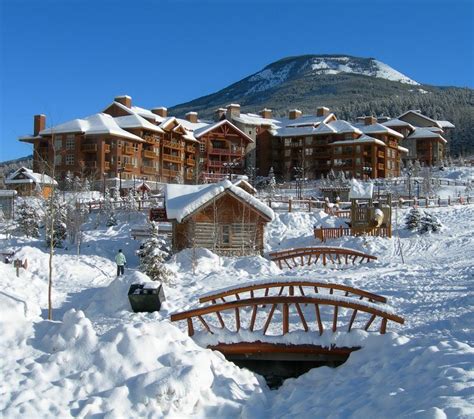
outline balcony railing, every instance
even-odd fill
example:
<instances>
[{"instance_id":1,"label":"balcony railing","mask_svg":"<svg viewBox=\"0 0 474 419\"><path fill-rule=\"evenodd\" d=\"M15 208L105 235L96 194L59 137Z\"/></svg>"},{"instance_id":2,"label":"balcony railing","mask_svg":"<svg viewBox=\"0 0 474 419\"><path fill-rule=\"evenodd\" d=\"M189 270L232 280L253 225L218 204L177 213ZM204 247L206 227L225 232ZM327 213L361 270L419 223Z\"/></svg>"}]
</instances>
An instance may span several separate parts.
<instances>
[{"instance_id":1,"label":"balcony railing","mask_svg":"<svg viewBox=\"0 0 474 419\"><path fill-rule=\"evenodd\" d=\"M106 170L110 170L110 162L106 161L104 163L104 169Z\"/></svg>"},{"instance_id":2,"label":"balcony railing","mask_svg":"<svg viewBox=\"0 0 474 419\"><path fill-rule=\"evenodd\" d=\"M111 149L110 145L105 144L104 147L104 152L106 153L110 153Z\"/></svg>"},{"instance_id":3,"label":"balcony railing","mask_svg":"<svg viewBox=\"0 0 474 419\"><path fill-rule=\"evenodd\" d=\"M187 160L186 158L186 164L190 166L195 166L196 162L194 159L192 159L188 158Z\"/></svg>"},{"instance_id":4,"label":"balcony railing","mask_svg":"<svg viewBox=\"0 0 474 419\"><path fill-rule=\"evenodd\" d=\"M157 172L157 171L154 167L150 166L142 166L141 169L142 173L147 174L156 174Z\"/></svg>"},{"instance_id":5,"label":"balcony railing","mask_svg":"<svg viewBox=\"0 0 474 419\"><path fill-rule=\"evenodd\" d=\"M97 144L83 144L82 147L82 151L86 153L93 152L97 152Z\"/></svg>"},{"instance_id":6,"label":"balcony railing","mask_svg":"<svg viewBox=\"0 0 474 419\"><path fill-rule=\"evenodd\" d=\"M167 154L163 154L163 160L179 163L182 163L182 157L180 156L176 156Z\"/></svg>"},{"instance_id":7,"label":"balcony railing","mask_svg":"<svg viewBox=\"0 0 474 419\"><path fill-rule=\"evenodd\" d=\"M135 166L132 164L124 164L123 167L125 171L133 171L133 170Z\"/></svg>"},{"instance_id":8,"label":"balcony railing","mask_svg":"<svg viewBox=\"0 0 474 419\"><path fill-rule=\"evenodd\" d=\"M194 146L186 146L186 152L193 153L195 153L196 150Z\"/></svg>"},{"instance_id":9,"label":"balcony railing","mask_svg":"<svg viewBox=\"0 0 474 419\"><path fill-rule=\"evenodd\" d=\"M177 177L180 172L174 170L166 169L162 169L162 174L163 176L172 177Z\"/></svg>"},{"instance_id":10,"label":"balcony railing","mask_svg":"<svg viewBox=\"0 0 474 419\"><path fill-rule=\"evenodd\" d=\"M377 154L378 158L383 158L385 157L385 153L381 151L377 151L379 152Z\"/></svg>"},{"instance_id":11,"label":"balcony railing","mask_svg":"<svg viewBox=\"0 0 474 419\"><path fill-rule=\"evenodd\" d=\"M208 162L208 166L213 167L221 167L223 166L223 162L219 161L215 161L209 160Z\"/></svg>"},{"instance_id":12,"label":"balcony railing","mask_svg":"<svg viewBox=\"0 0 474 419\"><path fill-rule=\"evenodd\" d=\"M163 146L169 148L179 150L184 150L184 148L181 143L169 141L163 141Z\"/></svg>"},{"instance_id":13,"label":"balcony railing","mask_svg":"<svg viewBox=\"0 0 474 419\"><path fill-rule=\"evenodd\" d=\"M192 173L187 172L186 175L186 180L192 180L194 176L195 175L191 172Z\"/></svg>"},{"instance_id":14,"label":"balcony railing","mask_svg":"<svg viewBox=\"0 0 474 419\"><path fill-rule=\"evenodd\" d=\"M135 149L134 147L130 146L125 146L123 149L125 154L134 154L136 150Z\"/></svg>"},{"instance_id":15,"label":"balcony railing","mask_svg":"<svg viewBox=\"0 0 474 419\"><path fill-rule=\"evenodd\" d=\"M157 136L151 135L147 134L149 135L144 135L143 138L146 142L155 144L159 141L159 137Z\"/></svg>"},{"instance_id":16,"label":"balcony railing","mask_svg":"<svg viewBox=\"0 0 474 419\"><path fill-rule=\"evenodd\" d=\"M378 167L379 170L384 170L384 164L379 163L377 167Z\"/></svg>"},{"instance_id":17,"label":"balcony railing","mask_svg":"<svg viewBox=\"0 0 474 419\"><path fill-rule=\"evenodd\" d=\"M143 156L146 158L148 158L153 159L158 157L156 153L154 151L146 150L143 152Z\"/></svg>"},{"instance_id":18,"label":"balcony railing","mask_svg":"<svg viewBox=\"0 0 474 419\"><path fill-rule=\"evenodd\" d=\"M244 150L241 148L232 149L224 148L210 148L209 150L209 154L227 155L229 156L233 155L236 156L240 156L244 154Z\"/></svg>"}]
</instances>

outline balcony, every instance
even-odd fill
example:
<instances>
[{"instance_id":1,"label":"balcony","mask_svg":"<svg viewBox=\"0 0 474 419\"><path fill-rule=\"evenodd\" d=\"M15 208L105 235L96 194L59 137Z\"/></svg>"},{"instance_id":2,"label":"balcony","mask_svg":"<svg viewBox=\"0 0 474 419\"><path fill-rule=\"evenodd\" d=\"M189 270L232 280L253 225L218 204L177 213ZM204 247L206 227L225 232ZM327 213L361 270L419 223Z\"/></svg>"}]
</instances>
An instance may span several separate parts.
<instances>
[{"instance_id":1,"label":"balcony","mask_svg":"<svg viewBox=\"0 0 474 419\"><path fill-rule=\"evenodd\" d=\"M159 141L159 137L157 136L147 134L149 135L143 135L143 140L151 144L155 144Z\"/></svg>"},{"instance_id":2,"label":"balcony","mask_svg":"<svg viewBox=\"0 0 474 419\"><path fill-rule=\"evenodd\" d=\"M157 170L154 167L150 166L142 166L141 168L141 172L145 174L149 174L153 175L157 174Z\"/></svg>"},{"instance_id":3,"label":"balcony","mask_svg":"<svg viewBox=\"0 0 474 419\"><path fill-rule=\"evenodd\" d=\"M177 156L168 154L162 154L163 160L164 160L177 163L182 163L182 158L181 156Z\"/></svg>"},{"instance_id":4,"label":"balcony","mask_svg":"<svg viewBox=\"0 0 474 419\"><path fill-rule=\"evenodd\" d=\"M379 163L377 166L378 169L380 170L384 170L384 164Z\"/></svg>"},{"instance_id":5,"label":"balcony","mask_svg":"<svg viewBox=\"0 0 474 419\"><path fill-rule=\"evenodd\" d=\"M180 172L174 170L166 169L162 169L162 176L173 177L177 177Z\"/></svg>"},{"instance_id":6,"label":"balcony","mask_svg":"<svg viewBox=\"0 0 474 419\"><path fill-rule=\"evenodd\" d=\"M93 160L91 161L85 161L85 164L86 168L97 168L98 166L97 161Z\"/></svg>"},{"instance_id":7,"label":"balcony","mask_svg":"<svg viewBox=\"0 0 474 419\"><path fill-rule=\"evenodd\" d=\"M163 141L163 147L165 147L177 150L183 151L184 149L184 148L181 144L181 143L169 141Z\"/></svg>"},{"instance_id":8,"label":"balcony","mask_svg":"<svg viewBox=\"0 0 474 419\"><path fill-rule=\"evenodd\" d=\"M123 167L124 170L128 172L131 171L135 170L134 169L134 165L132 164L124 164Z\"/></svg>"},{"instance_id":9,"label":"balcony","mask_svg":"<svg viewBox=\"0 0 474 419\"><path fill-rule=\"evenodd\" d=\"M154 151L146 150L144 151L143 152L143 157L151 159L157 158L158 157L156 153Z\"/></svg>"},{"instance_id":10,"label":"balcony","mask_svg":"<svg viewBox=\"0 0 474 419\"><path fill-rule=\"evenodd\" d=\"M134 147L130 146L126 146L124 147L123 148L123 152L126 154L132 155L135 154L136 151Z\"/></svg>"},{"instance_id":11,"label":"balcony","mask_svg":"<svg viewBox=\"0 0 474 419\"><path fill-rule=\"evenodd\" d=\"M218 168L223 167L223 162L219 161L212 161L211 159L208 163L208 166L211 167L216 167Z\"/></svg>"},{"instance_id":12,"label":"balcony","mask_svg":"<svg viewBox=\"0 0 474 419\"><path fill-rule=\"evenodd\" d=\"M195 162L196 163L194 159L192 159L188 158L187 160L186 158L186 164L189 166L195 166Z\"/></svg>"},{"instance_id":13,"label":"balcony","mask_svg":"<svg viewBox=\"0 0 474 419\"><path fill-rule=\"evenodd\" d=\"M229 149L225 148L217 148L211 147L209 150L209 154L227 155L230 155L231 153Z\"/></svg>"},{"instance_id":14,"label":"balcony","mask_svg":"<svg viewBox=\"0 0 474 419\"><path fill-rule=\"evenodd\" d=\"M378 151L377 156L378 158L382 158L382 160L385 156L385 153L382 151Z\"/></svg>"},{"instance_id":15,"label":"balcony","mask_svg":"<svg viewBox=\"0 0 474 419\"><path fill-rule=\"evenodd\" d=\"M194 146L186 146L186 152L191 153L195 153L196 151L196 150Z\"/></svg>"},{"instance_id":16,"label":"balcony","mask_svg":"<svg viewBox=\"0 0 474 419\"><path fill-rule=\"evenodd\" d=\"M104 169L106 170L110 170L110 162L106 161L104 163Z\"/></svg>"},{"instance_id":17,"label":"balcony","mask_svg":"<svg viewBox=\"0 0 474 419\"><path fill-rule=\"evenodd\" d=\"M191 172L187 172L186 175L186 180L193 180L194 176L195 175Z\"/></svg>"},{"instance_id":18,"label":"balcony","mask_svg":"<svg viewBox=\"0 0 474 419\"><path fill-rule=\"evenodd\" d=\"M104 147L104 152L106 153L110 153L111 149L110 145L105 144Z\"/></svg>"},{"instance_id":19,"label":"balcony","mask_svg":"<svg viewBox=\"0 0 474 419\"><path fill-rule=\"evenodd\" d=\"M97 152L98 146L97 148L97 144L83 144L81 148L83 153Z\"/></svg>"}]
</instances>

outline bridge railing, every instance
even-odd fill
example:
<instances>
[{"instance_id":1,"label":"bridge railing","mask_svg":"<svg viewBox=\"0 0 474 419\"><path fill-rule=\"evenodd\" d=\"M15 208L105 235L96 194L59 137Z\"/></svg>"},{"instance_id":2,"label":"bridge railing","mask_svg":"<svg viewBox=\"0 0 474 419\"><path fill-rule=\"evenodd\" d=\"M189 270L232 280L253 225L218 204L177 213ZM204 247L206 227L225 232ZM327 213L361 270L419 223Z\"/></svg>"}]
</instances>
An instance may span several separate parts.
<instances>
[{"instance_id":1,"label":"bridge railing","mask_svg":"<svg viewBox=\"0 0 474 419\"><path fill-rule=\"evenodd\" d=\"M295 326L295 319L299 320L305 332L309 332L311 323L315 325L315 329L322 335L326 329L333 332L342 330L348 332L352 331L357 315L364 315L360 328L367 332L376 319L380 319L378 330L382 335L386 333L388 320L404 325L404 319L392 313L384 307L371 303L358 301L350 298L329 296L319 297L307 297L285 296L254 298L239 300L206 306L171 315L171 321L187 320L188 335L192 337L195 333L194 320L199 320L204 330L213 335L216 328L231 331L227 326L222 314L227 311L231 311L235 328L235 332L239 332L243 327L241 310L251 311L246 327L249 331L254 332L259 309L263 311L262 328L258 330L265 336L273 319L277 307L281 307L281 315L278 320L281 324L282 336L290 332L290 308L294 308L296 315L292 315L292 326ZM348 321L343 330L340 322L341 318L340 314L344 309L353 310L349 320L348 315L342 317ZM328 323L327 317L323 318L321 311L325 307L332 308L332 315ZM204 315L215 315L220 326L209 324ZM307 312L309 307L314 307L315 319L310 320Z\"/></svg>"},{"instance_id":2,"label":"bridge railing","mask_svg":"<svg viewBox=\"0 0 474 419\"><path fill-rule=\"evenodd\" d=\"M281 269L283 268L282 261L291 269L297 266L301 266L315 264L319 261L325 266L328 262L334 264L350 263L355 264L357 262L361 263L365 261L368 262L371 260L377 260L376 256L370 255L356 250L344 248L332 247L308 247L304 248L296 248L283 250L269 253L268 255L271 260L277 263ZM293 262L294 266L290 266L289 260Z\"/></svg>"},{"instance_id":3,"label":"bridge railing","mask_svg":"<svg viewBox=\"0 0 474 419\"><path fill-rule=\"evenodd\" d=\"M284 296L294 296L299 293L303 297L318 294L340 295L346 297L354 297L361 300L365 299L370 302L375 302L386 303L387 299L380 295L376 294L357 288L341 284L331 283L309 280L293 279L295 280L278 281L253 283L218 291L202 296L199 300L200 303L212 302L215 305L219 299L223 302L229 302L225 299L241 300L246 295L251 298L258 296L269 297L272 290L277 293L277 297Z\"/></svg>"}]
</instances>

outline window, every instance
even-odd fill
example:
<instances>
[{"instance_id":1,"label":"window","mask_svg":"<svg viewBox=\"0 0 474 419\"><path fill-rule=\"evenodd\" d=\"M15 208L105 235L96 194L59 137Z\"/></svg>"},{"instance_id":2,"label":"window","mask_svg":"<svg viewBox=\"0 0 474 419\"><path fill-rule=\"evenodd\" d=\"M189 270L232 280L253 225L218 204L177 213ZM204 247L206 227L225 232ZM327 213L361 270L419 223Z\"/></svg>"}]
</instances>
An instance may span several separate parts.
<instances>
[{"instance_id":1,"label":"window","mask_svg":"<svg viewBox=\"0 0 474 419\"><path fill-rule=\"evenodd\" d=\"M284 151L284 155L285 157L289 157L291 154L291 150L288 149Z\"/></svg>"},{"instance_id":2,"label":"window","mask_svg":"<svg viewBox=\"0 0 474 419\"><path fill-rule=\"evenodd\" d=\"M359 158L354 159L356 160L356 165L360 165L361 163L361 159Z\"/></svg>"},{"instance_id":3,"label":"window","mask_svg":"<svg viewBox=\"0 0 474 419\"><path fill-rule=\"evenodd\" d=\"M284 143L285 146L290 146L291 144L291 140L292 142L291 138L285 138Z\"/></svg>"},{"instance_id":4,"label":"window","mask_svg":"<svg viewBox=\"0 0 474 419\"><path fill-rule=\"evenodd\" d=\"M309 148L305 149L305 155L308 156L312 155L313 154L313 150L312 148Z\"/></svg>"},{"instance_id":5,"label":"window","mask_svg":"<svg viewBox=\"0 0 474 419\"><path fill-rule=\"evenodd\" d=\"M74 134L68 134L66 137L66 150L74 150L75 148L75 138Z\"/></svg>"},{"instance_id":6,"label":"window","mask_svg":"<svg viewBox=\"0 0 474 419\"><path fill-rule=\"evenodd\" d=\"M56 137L54 141L54 149L57 151L62 149L62 141L61 137Z\"/></svg>"},{"instance_id":7,"label":"window","mask_svg":"<svg viewBox=\"0 0 474 419\"><path fill-rule=\"evenodd\" d=\"M74 155L72 154L68 154L67 156L66 154L65 161L66 165L74 165Z\"/></svg>"},{"instance_id":8,"label":"window","mask_svg":"<svg viewBox=\"0 0 474 419\"><path fill-rule=\"evenodd\" d=\"M337 154L341 154L342 152L342 147L335 147L334 153Z\"/></svg>"},{"instance_id":9,"label":"window","mask_svg":"<svg viewBox=\"0 0 474 419\"><path fill-rule=\"evenodd\" d=\"M311 145L312 143L312 137L308 136L309 137L305 137L305 144L307 145Z\"/></svg>"},{"instance_id":10,"label":"window","mask_svg":"<svg viewBox=\"0 0 474 419\"><path fill-rule=\"evenodd\" d=\"M60 155L55 155L54 160L54 164L57 166L62 164L62 156Z\"/></svg>"},{"instance_id":11,"label":"window","mask_svg":"<svg viewBox=\"0 0 474 419\"><path fill-rule=\"evenodd\" d=\"M356 153L360 153L361 150L359 145L357 145L356 148Z\"/></svg>"},{"instance_id":12,"label":"window","mask_svg":"<svg viewBox=\"0 0 474 419\"><path fill-rule=\"evenodd\" d=\"M221 237L221 243L224 245L229 245L230 243L230 225L224 225L222 226Z\"/></svg>"}]
</instances>

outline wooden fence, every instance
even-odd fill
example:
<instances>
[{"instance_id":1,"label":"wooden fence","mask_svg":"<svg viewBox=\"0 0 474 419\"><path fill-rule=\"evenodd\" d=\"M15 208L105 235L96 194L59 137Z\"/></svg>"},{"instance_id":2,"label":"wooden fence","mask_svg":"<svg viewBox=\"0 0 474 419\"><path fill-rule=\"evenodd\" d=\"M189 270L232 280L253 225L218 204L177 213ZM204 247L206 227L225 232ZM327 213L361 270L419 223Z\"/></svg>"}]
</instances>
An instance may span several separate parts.
<instances>
[{"instance_id":1,"label":"wooden fence","mask_svg":"<svg viewBox=\"0 0 474 419\"><path fill-rule=\"evenodd\" d=\"M391 226L387 227L380 227L363 229L347 227L345 228L341 226L338 228L322 228L314 227L314 237L324 242L328 239L334 239L346 236L357 236L364 235L382 237L392 237L392 231Z\"/></svg>"}]
</instances>

